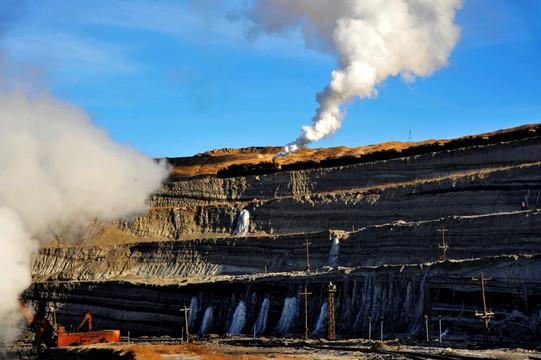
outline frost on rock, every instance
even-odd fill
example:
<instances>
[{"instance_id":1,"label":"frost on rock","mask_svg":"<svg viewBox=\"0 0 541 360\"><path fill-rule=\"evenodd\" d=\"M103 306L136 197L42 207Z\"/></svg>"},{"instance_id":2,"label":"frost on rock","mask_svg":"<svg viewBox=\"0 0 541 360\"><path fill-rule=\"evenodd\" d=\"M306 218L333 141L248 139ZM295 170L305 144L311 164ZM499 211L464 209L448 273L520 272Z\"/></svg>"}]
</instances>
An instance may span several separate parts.
<instances>
[{"instance_id":1,"label":"frost on rock","mask_svg":"<svg viewBox=\"0 0 541 360\"><path fill-rule=\"evenodd\" d=\"M334 268L338 267L339 263L339 240L338 238L334 238L332 242L331 248L329 252L328 260L327 262L329 266Z\"/></svg>"},{"instance_id":2,"label":"frost on rock","mask_svg":"<svg viewBox=\"0 0 541 360\"><path fill-rule=\"evenodd\" d=\"M253 327L252 328L252 332L257 334L260 335L265 331L267 324L269 305L270 307L270 302L269 297L266 297L263 301L261 307L258 317Z\"/></svg>"},{"instance_id":3,"label":"frost on rock","mask_svg":"<svg viewBox=\"0 0 541 360\"><path fill-rule=\"evenodd\" d=\"M249 225L250 213L247 209L243 209L241 212L237 221L237 225L235 230L234 233L235 236L245 236L248 230Z\"/></svg>"},{"instance_id":4,"label":"frost on rock","mask_svg":"<svg viewBox=\"0 0 541 360\"><path fill-rule=\"evenodd\" d=\"M199 334L204 335L208 333L211 329L213 325L213 319L214 321L213 312L213 306L209 306L206 310L203 319L201 327L199 331Z\"/></svg>"},{"instance_id":5,"label":"frost on rock","mask_svg":"<svg viewBox=\"0 0 541 360\"><path fill-rule=\"evenodd\" d=\"M273 333L280 334L284 334L290 331L295 319L297 310L297 297L289 297L284 300L284 304L281 316L277 325Z\"/></svg>"},{"instance_id":6,"label":"frost on rock","mask_svg":"<svg viewBox=\"0 0 541 360\"><path fill-rule=\"evenodd\" d=\"M246 317L246 307L243 301L241 300L237 306L235 311L233 315L233 319L231 325L229 329L228 334L233 335L237 335L241 334L243 329L245 325Z\"/></svg>"},{"instance_id":7,"label":"frost on rock","mask_svg":"<svg viewBox=\"0 0 541 360\"><path fill-rule=\"evenodd\" d=\"M316 324L315 329L312 334L318 336L323 336L325 333L327 329L328 319L328 303L324 302L321 307L320 309L320 313Z\"/></svg>"}]
</instances>

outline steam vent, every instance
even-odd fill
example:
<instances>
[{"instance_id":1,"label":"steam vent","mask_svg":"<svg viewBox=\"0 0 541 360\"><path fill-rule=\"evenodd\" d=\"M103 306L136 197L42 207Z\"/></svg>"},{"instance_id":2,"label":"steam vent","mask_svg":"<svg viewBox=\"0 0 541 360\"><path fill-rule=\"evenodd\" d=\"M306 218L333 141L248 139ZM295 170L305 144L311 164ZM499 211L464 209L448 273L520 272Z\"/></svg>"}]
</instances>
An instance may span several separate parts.
<instances>
[{"instance_id":1,"label":"steam vent","mask_svg":"<svg viewBox=\"0 0 541 360\"><path fill-rule=\"evenodd\" d=\"M46 309L49 318L54 307L58 324L78 324L86 310L92 310L94 328L119 329L122 336L181 336L185 320L181 307L187 306L190 334L303 336L305 332L304 305L306 289L308 336L327 337L328 283L336 285L334 300L336 338L368 338L370 316L375 338L380 336L380 317L384 317L384 338L424 338L426 314L430 331L437 332L440 314L445 339L483 339L485 327L483 319L475 314L484 311L480 281L471 281L483 272L487 310L495 314L490 324L492 338L507 342L538 342L541 332L541 124L456 139L413 143L388 143L358 148L305 149L284 159L271 160L280 148L255 148L215 150L192 157L167 159L174 167L167 183L148 200L152 207L147 213L111 224L91 223L83 236L75 241L59 238L39 251L33 261L33 284L23 295L23 302Z\"/></svg>"}]
</instances>

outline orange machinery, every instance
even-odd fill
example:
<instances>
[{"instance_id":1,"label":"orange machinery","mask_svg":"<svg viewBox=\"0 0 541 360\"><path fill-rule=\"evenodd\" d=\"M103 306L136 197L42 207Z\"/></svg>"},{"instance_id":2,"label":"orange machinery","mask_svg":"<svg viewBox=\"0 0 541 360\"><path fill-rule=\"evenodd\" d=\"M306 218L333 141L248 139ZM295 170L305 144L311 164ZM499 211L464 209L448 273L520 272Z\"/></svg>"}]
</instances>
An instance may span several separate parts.
<instances>
[{"instance_id":1,"label":"orange machinery","mask_svg":"<svg viewBox=\"0 0 541 360\"><path fill-rule=\"evenodd\" d=\"M83 345L97 343L119 342L120 336L120 330L114 330L92 331L92 313L88 310L85 314L84 318L74 332L66 332L64 326L57 326L56 321L56 315L54 312L55 322L54 328L45 317L36 316L20 302L21 311L38 336L36 337L45 343L46 347L60 347L74 345ZM83 328L86 321L88 326L88 331L84 332L79 331ZM56 332L56 342L54 336Z\"/></svg>"},{"instance_id":2,"label":"orange machinery","mask_svg":"<svg viewBox=\"0 0 541 360\"><path fill-rule=\"evenodd\" d=\"M92 316L89 309L85 314L85 315L82 321L76 329L75 332L65 332L64 327L58 327L57 346L60 347L72 345L100 343L118 342L120 337L120 330L114 330L92 331ZM85 323L86 321L88 325L88 332L79 332Z\"/></svg>"},{"instance_id":3,"label":"orange machinery","mask_svg":"<svg viewBox=\"0 0 541 360\"><path fill-rule=\"evenodd\" d=\"M59 347L74 345L83 345L96 343L100 343L119 342L120 332L119 330L102 330L104 331L81 332L75 332L71 333L67 332L58 332L57 345Z\"/></svg>"}]
</instances>

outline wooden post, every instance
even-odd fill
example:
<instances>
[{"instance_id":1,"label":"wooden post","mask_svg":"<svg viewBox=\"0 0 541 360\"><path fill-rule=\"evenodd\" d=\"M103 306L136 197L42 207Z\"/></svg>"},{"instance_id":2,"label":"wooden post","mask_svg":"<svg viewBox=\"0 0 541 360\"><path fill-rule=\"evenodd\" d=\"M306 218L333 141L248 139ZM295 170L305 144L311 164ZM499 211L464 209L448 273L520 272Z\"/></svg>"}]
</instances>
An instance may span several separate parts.
<instances>
[{"instance_id":1,"label":"wooden post","mask_svg":"<svg viewBox=\"0 0 541 360\"><path fill-rule=\"evenodd\" d=\"M307 263L307 267L306 271L308 272L312 270L309 261L309 245L311 245L311 243L306 240L306 242L302 244L305 245L306 245L306 253Z\"/></svg>"},{"instance_id":2,"label":"wooden post","mask_svg":"<svg viewBox=\"0 0 541 360\"><path fill-rule=\"evenodd\" d=\"M373 340L372 339L371 335L372 333L372 329L371 325L372 321L372 317L370 316L368 317L369 329L369 341Z\"/></svg>"},{"instance_id":3,"label":"wooden post","mask_svg":"<svg viewBox=\"0 0 541 360\"><path fill-rule=\"evenodd\" d=\"M448 246L445 242L445 232L449 230L445 229L442 225L442 229L436 231L443 233L442 234L442 245L439 245L439 248L443 250L443 254L441 256L438 260L438 262L447 261L447 259L446 252L449 247Z\"/></svg>"},{"instance_id":4,"label":"wooden post","mask_svg":"<svg viewBox=\"0 0 541 360\"><path fill-rule=\"evenodd\" d=\"M488 278L484 278L483 272L480 272L480 278L472 278L473 281L480 281L482 290L483 308L483 313L475 313L475 316L477 316L484 320L485 328L485 336L484 338L486 342L491 342L491 336L490 329L488 324L489 320L494 317L494 312L487 312L486 304L485 291L485 287L484 285L486 281L492 280L492 277Z\"/></svg>"},{"instance_id":5,"label":"wooden post","mask_svg":"<svg viewBox=\"0 0 541 360\"><path fill-rule=\"evenodd\" d=\"M183 308L180 309L181 312L184 312L185 321L186 337L186 341L189 342L189 337L188 320L188 310L189 312L190 308L186 308L185 304L184 303Z\"/></svg>"},{"instance_id":6,"label":"wooden post","mask_svg":"<svg viewBox=\"0 0 541 360\"><path fill-rule=\"evenodd\" d=\"M307 291L306 285L305 288L304 292L299 294L300 295L304 295L305 303L305 340L309 339L308 338L308 324L307 305L307 296L313 294L310 292L309 294Z\"/></svg>"}]
</instances>

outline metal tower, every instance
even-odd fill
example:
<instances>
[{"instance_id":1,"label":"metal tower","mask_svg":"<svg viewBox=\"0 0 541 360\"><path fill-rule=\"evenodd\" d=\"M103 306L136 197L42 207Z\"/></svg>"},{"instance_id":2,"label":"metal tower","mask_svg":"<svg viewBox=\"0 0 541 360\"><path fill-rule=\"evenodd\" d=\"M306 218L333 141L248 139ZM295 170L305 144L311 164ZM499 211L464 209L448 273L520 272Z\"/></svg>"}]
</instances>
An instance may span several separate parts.
<instances>
[{"instance_id":1,"label":"metal tower","mask_svg":"<svg viewBox=\"0 0 541 360\"><path fill-rule=\"evenodd\" d=\"M334 298L335 294L337 291L337 287L331 281L328 286L328 339L330 340L334 340L336 339L335 332L335 315Z\"/></svg>"}]
</instances>

